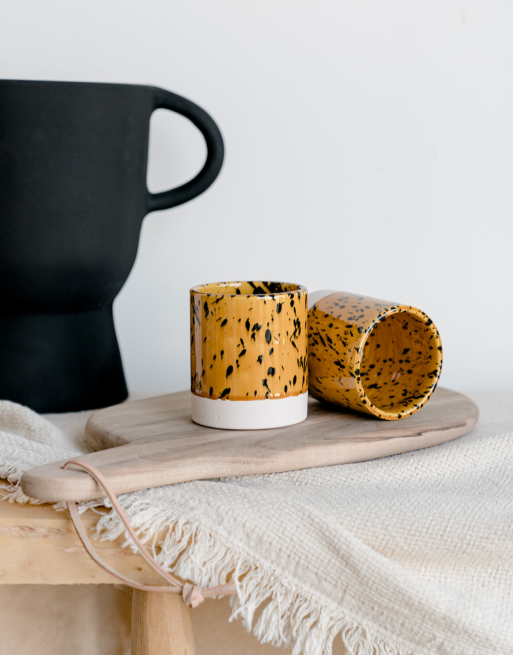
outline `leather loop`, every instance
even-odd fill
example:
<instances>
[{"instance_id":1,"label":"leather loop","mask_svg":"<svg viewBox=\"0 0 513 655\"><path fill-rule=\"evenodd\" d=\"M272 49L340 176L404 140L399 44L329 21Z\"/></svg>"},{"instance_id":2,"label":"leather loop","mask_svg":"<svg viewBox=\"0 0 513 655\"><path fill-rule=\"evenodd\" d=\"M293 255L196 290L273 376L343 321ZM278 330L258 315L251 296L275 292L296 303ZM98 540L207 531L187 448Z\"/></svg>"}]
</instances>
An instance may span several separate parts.
<instances>
[{"instance_id":1,"label":"leather loop","mask_svg":"<svg viewBox=\"0 0 513 655\"><path fill-rule=\"evenodd\" d=\"M80 468L90 475L105 492L123 525L143 557L169 584L160 586L140 584L125 577L103 562L94 549L79 516L77 505L73 502L66 502L73 523L80 540L88 553L98 566L124 584L143 591L162 592L181 594L186 605L194 608L203 602L205 598L222 595L236 595L235 585L231 583L209 588L204 590L188 582L184 583L174 576L163 569L150 554L139 539L106 479L96 468L87 463L76 460L70 460L61 467L65 469L74 466Z\"/></svg>"},{"instance_id":2,"label":"leather loop","mask_svg":"<svg viewBox=\"0 0 513 655\"><path fill-rule=\"evenodd\" d=\"M191 584L187 582L185 582L182 591L182 597L185 604L194 608L201 604L205 599L200 588Z\"/></svg>"}]
</instances>

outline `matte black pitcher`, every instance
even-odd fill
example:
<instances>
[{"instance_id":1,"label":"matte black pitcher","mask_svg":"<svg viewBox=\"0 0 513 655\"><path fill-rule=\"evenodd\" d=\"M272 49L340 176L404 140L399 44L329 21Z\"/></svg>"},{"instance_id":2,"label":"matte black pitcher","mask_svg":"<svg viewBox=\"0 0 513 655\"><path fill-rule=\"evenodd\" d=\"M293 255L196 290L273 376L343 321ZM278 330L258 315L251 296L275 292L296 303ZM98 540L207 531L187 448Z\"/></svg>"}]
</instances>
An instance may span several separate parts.
<instances>
[{"instance_id":1,"label":"matte black pitcher","mask_svg":"<svg viewBox=\"0 0 513 655\"><path fill-rule=\"evenodd\" d=\"M147 213L179 205L201 194L212 184L221 169L224 153L222 135L211 117L194 103L163 89L140 85L17 81L0 81L0 398L25 404L40 412L60 412L102 407L122 401L128 395L113 322L112 303L129 275L135 259L142 220ZM151 194L146 185L150 114L158 108L167 108L188 118L200 129L207 143L208 153L205 166L193 180L167 192Z\"/></svg>"}]
</instances>

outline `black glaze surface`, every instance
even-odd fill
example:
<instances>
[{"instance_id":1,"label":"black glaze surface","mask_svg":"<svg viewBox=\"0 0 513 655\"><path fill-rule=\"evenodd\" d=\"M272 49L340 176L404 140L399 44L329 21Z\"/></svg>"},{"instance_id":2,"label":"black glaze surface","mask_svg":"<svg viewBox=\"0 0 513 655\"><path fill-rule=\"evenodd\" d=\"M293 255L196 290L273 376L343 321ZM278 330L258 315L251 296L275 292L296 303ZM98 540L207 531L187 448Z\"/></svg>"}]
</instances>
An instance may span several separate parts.
<instances>
[{"instance_id":1,"label":"black glaze surface","mask_svg":"<svg viewBox=\"0 0 513 655\"><path fill-rule=\"evenodd\" d=\"M211 185L221 169L224 153L222 137L212 118L196 104L165 90L148 86L86 83L0 81L0 398L25 404L40 412L63 412L101 407L122 401L128 395L113 322L112 303L129 275L135 259L142 220L147 213L179 205L199 195ZM188 117L204 134L208 151L204 168L193 180L175 189L157 194L149 193L146 182L150 114L157 108L167 108Z\"/></svg>"}]
</instances>

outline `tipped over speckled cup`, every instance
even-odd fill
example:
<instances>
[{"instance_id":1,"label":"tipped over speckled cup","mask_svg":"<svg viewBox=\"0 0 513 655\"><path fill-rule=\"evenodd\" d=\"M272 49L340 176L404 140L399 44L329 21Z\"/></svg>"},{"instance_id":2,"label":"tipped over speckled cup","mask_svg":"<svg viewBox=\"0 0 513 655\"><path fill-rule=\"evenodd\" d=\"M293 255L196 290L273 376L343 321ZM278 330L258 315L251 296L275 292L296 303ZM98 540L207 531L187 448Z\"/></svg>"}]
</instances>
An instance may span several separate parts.
<instances>
[{"instance_id":1,"label":"tipped over speckled cup","mask_svg":"<svg viewBox=\"0 0 513 655\"><path fill-rule=\"evenodd\" d=\"M338 291L318 291L310 295L310 308L308 313L309 391L314 398L388 420L402 419L412 415L424 406L436 388L441 373L443 357L440 335L433 321L423 311L411 306Z\"/></svg>"},{"instance_id":2,"label":"tipped over speckled cup","mask_svg":"<svg viewBox=\"0 0 513 655\"><path fill-rule=\"evenodd\" d=\"M298 423L306 419L308 406L307 321L307 290L300 285L280 282L242 281L206 284L195 287L190 292L191 314L191 374L192 420L202 425L227 429L259 429L279 427Z\"/></svg>"}]
</instances>

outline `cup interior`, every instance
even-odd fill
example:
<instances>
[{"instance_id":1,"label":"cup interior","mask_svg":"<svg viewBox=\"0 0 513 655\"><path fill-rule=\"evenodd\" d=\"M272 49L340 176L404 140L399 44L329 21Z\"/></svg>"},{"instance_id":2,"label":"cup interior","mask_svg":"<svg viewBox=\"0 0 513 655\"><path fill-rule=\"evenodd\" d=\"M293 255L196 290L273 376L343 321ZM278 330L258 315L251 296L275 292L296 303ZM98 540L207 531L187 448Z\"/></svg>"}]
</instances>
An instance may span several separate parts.
<instances>
[{"instance_id":1,"label":"cup interior","mask_svg":"<svg viewBox=\"0 0 513 655\"><path fill-rule=\"evenodd\" d=\"M303 286L291 283L262 281L238 281L236 282L223 282L206 284L193 287L192 292L220 295L245 295L270 295L296 292L306 290Z\"/></svg>"},{"instance_id":2,"label":"cup interior","mask_svg":"<svg viewBox=\"0 0 513 655\"><path fill-rule=\"evenodd\" d=\"M387 315L378 321L367 336L364 346L360 367L360 382L366 396L378 414L383 417L400 418L406 413L418 408L426 402L436 386L439 378L442 362L442 350L441 341L436 327L429 318L418 311L401 311Z\"/></svg>"}]
</instances>

